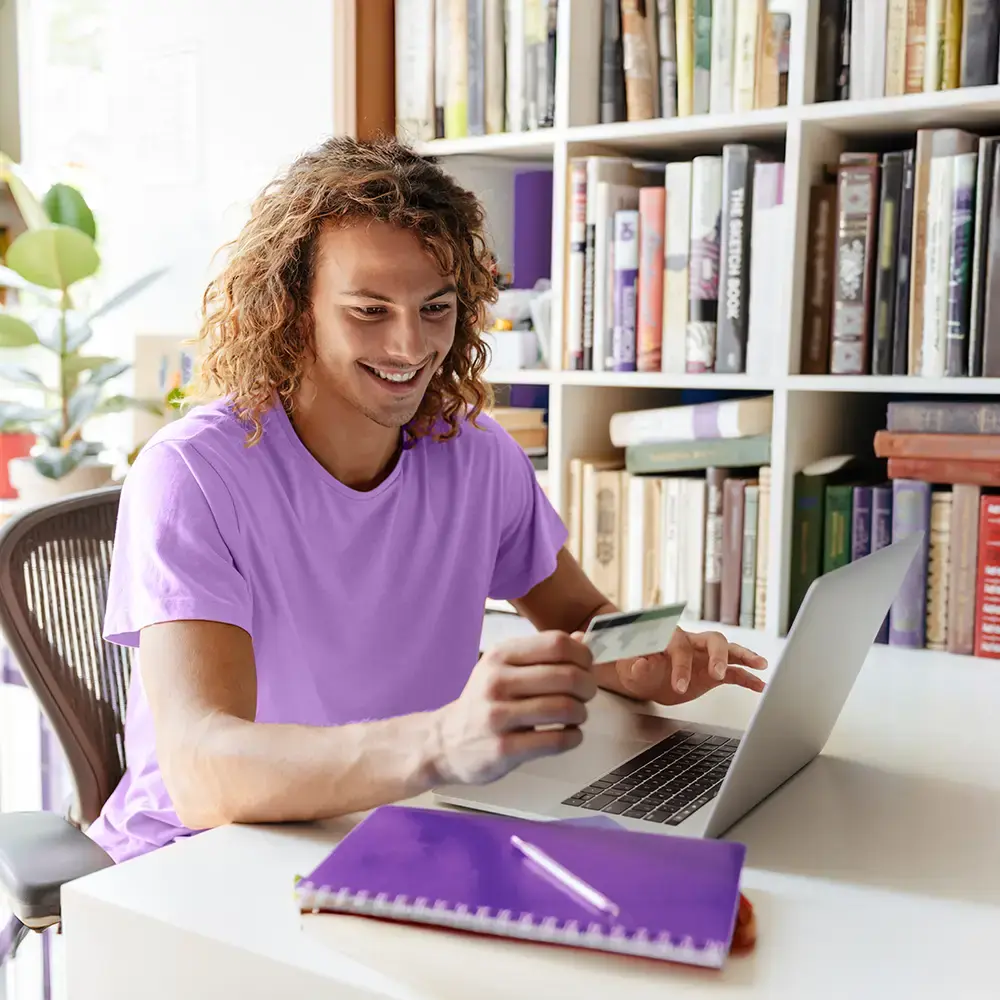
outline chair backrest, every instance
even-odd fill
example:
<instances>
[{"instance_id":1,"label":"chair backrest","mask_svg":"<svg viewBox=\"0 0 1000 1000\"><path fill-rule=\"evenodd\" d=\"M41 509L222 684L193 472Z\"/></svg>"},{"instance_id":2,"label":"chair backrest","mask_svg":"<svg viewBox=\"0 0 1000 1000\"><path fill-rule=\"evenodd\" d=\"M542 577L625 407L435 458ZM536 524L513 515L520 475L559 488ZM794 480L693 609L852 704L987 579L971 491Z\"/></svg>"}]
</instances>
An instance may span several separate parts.
<instances>
[{"instance_id":1,"label":"chair backrest","mask_svg":"<svg viewBox=\"0 0 1000 1000\"><path fill-rule=\"evenodd\" d=\"M73 818L84 828L94 821L125 769L124 726L127 693L132 664L132 651L103 642L102 631L120 490L119 486L53 501L17 515L0 529L0 626L26 682L36 696L65 755L75 786L77 798Z\"/></svg>"}]
</instances>

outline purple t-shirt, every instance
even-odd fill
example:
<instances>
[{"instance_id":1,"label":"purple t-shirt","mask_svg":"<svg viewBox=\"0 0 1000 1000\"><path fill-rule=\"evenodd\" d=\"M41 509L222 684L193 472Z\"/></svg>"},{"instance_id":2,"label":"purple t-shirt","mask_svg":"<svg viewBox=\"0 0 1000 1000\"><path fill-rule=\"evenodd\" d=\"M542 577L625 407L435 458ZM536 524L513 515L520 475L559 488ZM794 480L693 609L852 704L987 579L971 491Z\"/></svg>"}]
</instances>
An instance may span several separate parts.
<instances>
[{"instance_id":1,"label":"purple t-shirt","mask_svg":"<svg viewBox=\"0 0 1000 1000\"><path fill-rule=\"evenodd\" d=\"M181 618L236 624L252 636L257 674L257 721L328 726L432 710L457 698L477 661L485 598L518 598L553 572L567 531L538 486L530 460L509 435L487 416L463 425L458 437L440 443L424 438L403 452L387 480L369 492L356 492L328 474L299 440L282 406L265 414L262 441L247 449L244 428L222 402L198 409L161 431L141 452L122 490L104 634L113 643L137 647L142 627ZM128 769L89 834L118 862L190 834L175 814L158 767L151 715L137 668L131 679L125 733Z\"/></svg>"}]
</instances>

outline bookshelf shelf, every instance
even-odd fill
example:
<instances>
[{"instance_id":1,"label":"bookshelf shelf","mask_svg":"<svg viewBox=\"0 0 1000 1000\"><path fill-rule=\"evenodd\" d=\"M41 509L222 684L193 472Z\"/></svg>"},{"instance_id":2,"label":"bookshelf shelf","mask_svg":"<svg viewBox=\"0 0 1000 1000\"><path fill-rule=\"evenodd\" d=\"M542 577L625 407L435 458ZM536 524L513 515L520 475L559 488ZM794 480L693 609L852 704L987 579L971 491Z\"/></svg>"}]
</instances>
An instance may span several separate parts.
<instances>
[{"instance_id":1,"label":"bookshelf shelf","mask_svg":"<svg viewBox=\"0 0 1000 1000\"><path fill-rule=\"evenodd\" d=\"M786 378L787 389L794 391L903 394L910 395L953 395L1000 396L1000 378L927 378L916 376L893 376L791 375Z\"/></svg>"},{"instance_id":2,"label":"bookshelf shelf","mask_svg":"<svg viewBox=\"0 0 1000 1000\"><path fill-rule=\"evenodd\" d=\"M530 385L550 385L559 374L548 369L493 370L487 368L486 375L488 381L495 384Z\"/></svg>"},{"instance_id":3,"label":"bookshelf shelf","mask_svg":"<svg viewBox=\"0 0 1000 1000\"><path fill-rule=\"evenodd\" d=\"M600 372L570 370L554 373L555 381L563 385L632 388L699 389L754 390L772 391L775 387L775 379L743 374L691 374Z\"/></svg>"},{"instance_id":4,"label":"bookshelf shelf","mask_svg":"<svg viewBox=\"0 0 1000 1000\"><path fill-rule=\"evenodd\" d=\"M419 151L425 155L440 156L483 155L530 160L551 160L559 135L554 128L529 131L493 134L455 139L438 139L417 144Z\"/></svg>"}]
</instances>

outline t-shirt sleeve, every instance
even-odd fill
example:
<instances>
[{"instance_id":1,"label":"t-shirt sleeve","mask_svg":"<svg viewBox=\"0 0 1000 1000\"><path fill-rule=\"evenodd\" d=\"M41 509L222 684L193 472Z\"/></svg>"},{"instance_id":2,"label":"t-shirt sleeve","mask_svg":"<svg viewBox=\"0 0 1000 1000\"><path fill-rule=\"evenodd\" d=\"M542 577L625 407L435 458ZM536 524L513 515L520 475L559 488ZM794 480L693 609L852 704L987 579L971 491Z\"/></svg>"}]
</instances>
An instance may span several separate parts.
<instances>
[{"instance_id":1,"label":"t-shirt sleeve","mask_svg":"<svg viewBox=\"0 0 1000 1000\"><path fill-rule=\"evenodd\" d=\"M499 453L501 494L500 508L502 523L499 546L490 588L489 597L499 600L514 600L522 597L555 571L558 553L567 540L568 532L539 484L530 460L524 451L505 431L498 427L495 431Z\"/></svg>"},{"instance_id":2,"label":"t-shirt sleeve","mask_svg":"<svg viewBox=\"0 0 1000 1000\"><path fill-rule=\"evenodd\" d=\"M190 442L162 441L142 451L126 478L121 495L112 560L104 630L106 640L121 645L138 647L140 629L153 624L181 620L216 621L234 625L252 634L252 594L239 568L239 530L234 503L221 476Z\"/></svg>"}]
</instances>

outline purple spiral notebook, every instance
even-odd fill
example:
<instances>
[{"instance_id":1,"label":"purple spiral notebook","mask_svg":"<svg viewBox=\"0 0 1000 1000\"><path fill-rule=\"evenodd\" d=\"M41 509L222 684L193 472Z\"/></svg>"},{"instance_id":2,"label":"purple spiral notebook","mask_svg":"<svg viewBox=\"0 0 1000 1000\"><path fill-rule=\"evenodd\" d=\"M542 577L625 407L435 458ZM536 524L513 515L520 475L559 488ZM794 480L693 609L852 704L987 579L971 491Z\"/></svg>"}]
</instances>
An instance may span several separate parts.
<instances>
[{"instance_id":1,"label":"purple spiral notebook","mask_svg":"<svg viewBox=\"0 0 1000 1000\"><path fill-rule=\"evenodd\" d=\"M295 890L301 912L352 913L494 935L648 957L720 969L729 951L739 906L739 881L746 850L742 844L646 834L594 825L528 821L490 815L386 805L371 812ZM581 900L516 851L509 839L515 833L618 905L615 918Z\"/></svg>"}]
</instances>

